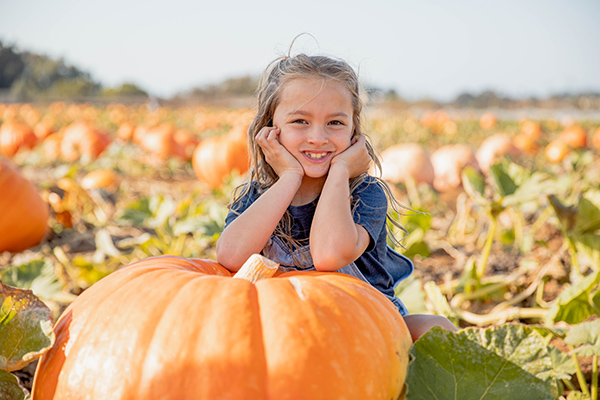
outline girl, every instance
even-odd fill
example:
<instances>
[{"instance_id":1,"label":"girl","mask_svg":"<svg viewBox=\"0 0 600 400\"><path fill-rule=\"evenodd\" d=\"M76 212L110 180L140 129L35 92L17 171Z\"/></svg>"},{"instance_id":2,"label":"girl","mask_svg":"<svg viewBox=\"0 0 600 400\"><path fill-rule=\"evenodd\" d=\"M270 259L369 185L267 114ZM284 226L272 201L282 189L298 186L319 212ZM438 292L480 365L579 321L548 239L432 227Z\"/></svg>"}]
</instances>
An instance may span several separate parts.
<instances>
[{"instance_id":1,"label":"girl","mask_svg":"<svg viewBox=\"0 0 600 400\"><path fill-rule=\"evenodd\" d=\"M354 71L346 62L322 56L301 55L276 59L267 69L259 88L257 114L249 128L249 143L252 161L248 182L235 190L224 230L217 243L217 262L235 272L251 254L259 253L279 263L282 269L332 271L350 274L369 283L389 298L403 315L414 341L434 325L457 331L445 317L425 315L409 315L403 304L394 294L394 284L410 275L413 269L412 263L387 245L387 219L399 226L388 214L388 196L395 210L398 204L383 181L367 174L371 160L380 168L378 157L362 132L360 119L362 104L359 94L359 81Z\"/></svg>"}]
</instances>

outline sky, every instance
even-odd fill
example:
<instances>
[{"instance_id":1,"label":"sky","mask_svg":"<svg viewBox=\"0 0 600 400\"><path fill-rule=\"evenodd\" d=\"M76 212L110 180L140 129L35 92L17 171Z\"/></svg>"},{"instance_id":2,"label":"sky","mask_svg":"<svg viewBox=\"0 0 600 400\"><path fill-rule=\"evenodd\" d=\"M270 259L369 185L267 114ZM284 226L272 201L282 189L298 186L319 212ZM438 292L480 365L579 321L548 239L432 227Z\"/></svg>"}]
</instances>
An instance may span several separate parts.
<instances>
[{"instance_id":1,"label":"sky","mask_svg":"<svg viewBox=\"0 0 600 400\"><path fill-rule=\"evenodd\" d=\"M477 94L489 89L510 97L534 96L539 97L560 93L600 92L600 0L352 0L340 1L306 0L295 2L260 0L251 1L117 0L0 0L0 39L4 44L58 58L91 74L94 79L109 87L131 81L157 97L167 97L230 78L260 74L273 59L287 53L294 37L308 32L295 41L290 53L322 54L345 59L358 71L363 84L396 91L401 97L412 100L426 98L448 101L465 92Z\"/></svg>"}]
</instances>

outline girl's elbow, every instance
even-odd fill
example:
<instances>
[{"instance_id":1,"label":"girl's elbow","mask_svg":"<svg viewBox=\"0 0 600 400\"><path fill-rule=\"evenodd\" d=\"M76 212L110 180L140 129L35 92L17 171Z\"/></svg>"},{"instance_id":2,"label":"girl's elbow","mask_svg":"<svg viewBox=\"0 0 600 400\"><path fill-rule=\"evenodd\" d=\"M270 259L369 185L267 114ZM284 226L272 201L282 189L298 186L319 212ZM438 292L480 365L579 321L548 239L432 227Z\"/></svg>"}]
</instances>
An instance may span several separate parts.
<instances>
[{"instance_id":1,"label":"girl's elbow","mask_svg":"<svg viewBox=\"0 0 600 400\"><path fill-rule=\"evenodd\" d=\"M348 261L347 257L345 257L338 253L334 253L330 254L313 256L313 264L316 270L322 272L331 272L336 271L342 268L352 262L353 260Z\"/></svg>"}]
</instances>

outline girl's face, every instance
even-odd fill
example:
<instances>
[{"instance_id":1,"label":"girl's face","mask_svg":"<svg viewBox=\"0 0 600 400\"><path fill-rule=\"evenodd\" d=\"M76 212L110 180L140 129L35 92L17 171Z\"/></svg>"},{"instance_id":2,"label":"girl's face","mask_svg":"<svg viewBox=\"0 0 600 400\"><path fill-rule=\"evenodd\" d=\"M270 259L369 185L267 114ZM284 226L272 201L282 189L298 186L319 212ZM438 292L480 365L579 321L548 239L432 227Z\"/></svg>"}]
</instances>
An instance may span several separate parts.
<instances>
[{"instance_id":1,"label":"girl's face","mask_svg":"<svg viewBox=\"0 0 600 400\"><path fill-rule=\"evenodd\" d=\"M336 81L330 80L325 81L315 78L298 78L285 83L280 96L280 101L274 113L273 120L273 125L281 130L279 138L281 144L301 163L306 177L313 178L321 178L326 177L333 157L350 147L353 130L353 113L351 93L344 85Z\"/></svg>"}]
</instances>

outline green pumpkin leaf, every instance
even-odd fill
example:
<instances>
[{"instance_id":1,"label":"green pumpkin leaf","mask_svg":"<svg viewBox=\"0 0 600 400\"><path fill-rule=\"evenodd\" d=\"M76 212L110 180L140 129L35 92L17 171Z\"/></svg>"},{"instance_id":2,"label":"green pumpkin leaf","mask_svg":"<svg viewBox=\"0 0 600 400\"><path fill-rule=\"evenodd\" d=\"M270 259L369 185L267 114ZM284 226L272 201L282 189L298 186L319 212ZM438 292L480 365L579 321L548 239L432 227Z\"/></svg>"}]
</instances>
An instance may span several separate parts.
<instances>
[{"instance_id":1,"label":"green pumpkin leaf","mask_svg":"<svg viewBox=\"0 0 600 400\"><path fill-rule=\"evenodd\" d=\"M417 340L411 349L410 353L412 360L409 365L406 383L408 388L406 400L455 399L505 400L556 399L557 389L552 379L545 380L536 375L549 376L552 363L540 336L530 330L501 327L490 329L490 333L482 332L470 332L470 329L455 333L438 328L434 328ZM542 361L535 361L536 356Z\"/></svg>"},{"instance_id":2,"label":"green pumpkin leaf","mask_svg":"<svg viewBox=\"0 0 600 400\"><path fill-rule=\"evenodd\" d=\"M566 335L565 342L573 346L579 346L571 352L581 356L600 356L600 319L596 320L582 323L572 327Z\"/></svg>"},{"instance_id":3,"label":"green pumpkin leaf","mask_svg":"<svg viewBox=\"0 0 600 400\"><path fill-rule=\"evenodd\" d=\"M518 186L505 170L503 164L495 164L490 167L490 173L501 197L504 197L513 194L518 188Z\"/></svg>"},{"instance_id":4,"label":"green pumpkin leaf","mask_svg":"<svg viewBox=\"0 0 600 400\"><path fill-rule=\"evenodd\" d=\"M577 232L584 233L592 233L600 228L600 190L590 189L584 193L577 206L578 212L575 225Z\"/></svg>"},{"instance_id":5,"label":"green pumpkin leaf","mask_svg":"<svg viewBox=\"0 0 600 400\"><path fill-rule=\"evenodd\" d=\"M552 361L543 338L535 331L530 328L523 325L516 325L508 324L485 329L466 329L462 332L472 341L480 344L485 348L492 351L501 357L519 366L529 373L543 380L547 380L553 377Z\"/></svg>"},{"instance_id":6,"label":"green pumpkin leaf","mask_svg":"<svg viewBox=\"0 0 600 400\"><path fill-rule=\"evenodd\" d=\"M54 335L52 331L52 311L34 295L31 290L23 290L8 286L0 282L0 300L1 304L0 315L0 370L12 371L21 369L39 357L51 347L54 341Z\"/></svg>"},{"instance_id":7,"label":"green pumpkin leaf","mask_svg":"<svg viewBox=\"0 0 600 400\"><path fill-rule=\"evenodd\" d=\"M551 325L556 322L563 321L573 325L580 323L590 316L599 314L600 311L594 303L594 296L592 292L597 288L600 281L600 270L587 276L576 284L563 290L547 313L546 318L546 324Z\"/></svg>"},{"instance_id":8,"label":"green pumpkin leaf","mask_svg":"<svg viewBox=\"0 0 600 400\"><path fill-rule=\"evenodd\" d=\"M21 386L19 381L17 377L10 373L4 370L0 370L0 400L25 400L28 395L27 391Z\"/></svg>"},{"instance_id":9,"label":"green pumpkin leaf","mask_svg":"<svg viewBox=\"0 0 600 400\"><path fill-rule=\"evenodd\" d=\"M555 378L560 379L571 379L571 376L575 374L577 369L575 362L572 357L553 346L548 346L548 351L550 355L552 361L553 369L555 372Z\"/></svg>"},{"instance_id":10,"label":"green pumpkin leaf","mask_svg":"<svg viewBox=\"0 0 600 400\"><path fill-rule=\"evenodd\" d=\"M592 234L581 234L577 235L570 235L575 244L577 251L589 257L592 265L596 270L600 269L600 235Z\"/></svg>"},{"instance_id":11,"label":"green pumpkin leaf","mask_svg":"<svg viewBox=\"0 0 600 400\"><path fill-rule=\"evenodd\" d=\"M485 182L483 176L476 170L472 166L468 166L463 169L461 176L464 188L467 194L480 205L485 206L489 202L485 198Z\"/></svg>"}]
</instances>

